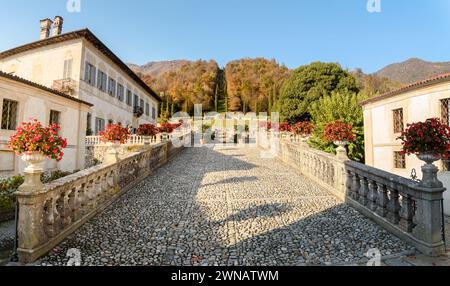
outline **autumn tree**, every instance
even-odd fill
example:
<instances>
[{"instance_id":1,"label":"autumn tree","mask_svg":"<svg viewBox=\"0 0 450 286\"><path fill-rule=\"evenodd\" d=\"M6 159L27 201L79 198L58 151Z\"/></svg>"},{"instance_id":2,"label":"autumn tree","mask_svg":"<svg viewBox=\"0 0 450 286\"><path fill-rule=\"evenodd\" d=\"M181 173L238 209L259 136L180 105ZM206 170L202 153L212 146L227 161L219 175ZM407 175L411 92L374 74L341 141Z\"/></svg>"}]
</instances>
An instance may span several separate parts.
<instances>
[{"instance_id":1,"label":"autumn tree","mask_svg":"<svg viewBox=\"0 0 450 286\"><path fill-rule=\"evenodd\" d=\"M269 60L262 58L244 59L233 61L227 64L225 68L225 75L227 84L228 104L229 111L258 112L268 112L270 106L277 97L282 84L289 75L289 71L287 67L279 64L274 60Z\"/></svg>"}]
</instances>

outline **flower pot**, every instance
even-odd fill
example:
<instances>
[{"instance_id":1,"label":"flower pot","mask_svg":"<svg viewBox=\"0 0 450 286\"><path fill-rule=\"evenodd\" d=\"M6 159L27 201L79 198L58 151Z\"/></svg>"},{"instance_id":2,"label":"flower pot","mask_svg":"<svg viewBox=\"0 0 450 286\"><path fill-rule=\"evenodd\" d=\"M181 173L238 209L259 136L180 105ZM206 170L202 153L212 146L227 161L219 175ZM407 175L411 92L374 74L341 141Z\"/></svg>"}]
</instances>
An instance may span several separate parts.
<instances>
[{"instance_id":1,"label":"flower pot","mask_svg":"<svg viewBox=\"0 0 450 286\"><path fill-rule=\"evenodd\" d=\"M25 172L30 173L40 173L44 172L43 164L47 158L47 157L40 152L29 152L23 155L22 154L22 159L27 165L26 169L25 167Z\"/></svg>"},{"instance_id":2,"label":"flower pot","mask_svg":"<svg viewBox=\"0 0 450 286\"><path fill-rule=\"evenodd\" d=\"M160 135L162 143L163 142L169 141L170 137L169 133L161 133Z\"/></svg>"},{"instance_id":3,"label":"flower pot","mask_svg":"<svg viewBox=\"0 0 450 286\"><path fill-rule=\"evenodd\" d=\"M424 152L417 155L419 159L425 162L425 164L422 168L423 177L419 185L420 186L426 188L443 188L443 183L438 180L437 174L439 170L433 163L440 160L442 158L439 154L432 152Z\"/></svg>"}]
</instances>

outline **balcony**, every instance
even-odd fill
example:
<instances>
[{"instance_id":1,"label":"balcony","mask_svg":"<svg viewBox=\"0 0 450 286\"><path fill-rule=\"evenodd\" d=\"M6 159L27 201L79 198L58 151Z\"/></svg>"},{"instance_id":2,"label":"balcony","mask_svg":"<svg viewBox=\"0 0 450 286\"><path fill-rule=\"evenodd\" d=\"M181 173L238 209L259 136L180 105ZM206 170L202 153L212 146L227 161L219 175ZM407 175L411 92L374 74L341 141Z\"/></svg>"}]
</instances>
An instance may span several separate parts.
<instances>
[{"instance_id":1,"label":"balcony","mask_svg":"<svg viewBox=\"0 0 450 286\"><path fill-rule=\"evenodd\" d=\"M135 106L133 109L133 113L134 117L139 118L144 114L144 110L143 108L139 106Z\"/></svg>"},{"instance_id":2,"label":"balcony","mask_svg":"<svg viewBox=\"0 0 450 286\"><path fill-rule=\"evenodd\" d=\"M69 78L67 79L54 80L52 88L60 92L70 95L74 95L76 84L74 80Z\"/></svg>"}]
</instances>

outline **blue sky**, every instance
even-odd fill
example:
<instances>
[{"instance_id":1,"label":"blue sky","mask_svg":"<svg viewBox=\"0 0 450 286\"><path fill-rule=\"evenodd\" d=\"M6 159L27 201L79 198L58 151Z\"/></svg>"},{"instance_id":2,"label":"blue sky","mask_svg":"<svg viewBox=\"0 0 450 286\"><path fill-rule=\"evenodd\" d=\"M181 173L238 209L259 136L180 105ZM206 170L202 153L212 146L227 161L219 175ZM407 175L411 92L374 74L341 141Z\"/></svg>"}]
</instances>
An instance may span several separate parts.
<instances>
[{"instance_id":1,"label":"blue sky","mask_svg":"<svg viewBox=\"0 0 450 286\"><path fill-rule=\"evenodd\" d=\"M317 61L339 62L343 67L350 68L360 67L366 72L373 72L391 63L405 60L411 57L417 57L432 61L450 61L450 0L381 0L381 13L368 13L366 6L368 0L160 0L81 0L81 13L68 13L66 6L67 0L1 0L0 19L0 50L4 50L38 39L40 19L60 15L65 18L64 31L68 31L88 27L118 55L126 62L141 64L152 60L197 59L216 59L221 66L231 60L246 57L260 57L273 58L291 68Z\"/></svg>"}]
</instances>

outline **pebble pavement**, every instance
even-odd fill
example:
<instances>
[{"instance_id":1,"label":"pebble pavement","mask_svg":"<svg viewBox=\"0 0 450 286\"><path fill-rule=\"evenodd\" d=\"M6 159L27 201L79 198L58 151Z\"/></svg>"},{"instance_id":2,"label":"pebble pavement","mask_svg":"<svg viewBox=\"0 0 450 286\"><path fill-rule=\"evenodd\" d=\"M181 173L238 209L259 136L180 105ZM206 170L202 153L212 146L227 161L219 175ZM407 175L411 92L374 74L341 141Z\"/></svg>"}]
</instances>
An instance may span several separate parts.
<instances>
[{"instance_id":1,"label":"pebble pavement","mask_svg":"<svg viewBox=\"0 0 450 286\"><path fill-rule=\"evenodd\" d=\"M126 194L108 209L78 230L38 263L43 266L66 265L69 259L66 255L67 251L74 248L80 250L82 257L82 265L132 266L137 265L157 266L162 265L185 266L284 266L357 264L366 259L365 255L370 249L378 248L383 256L403 253L414 249L369 220L281 162L274 159L261 159L258 149L237 149L225 147L213 148L189 148Z\"/></svg>"}]
</instances>

